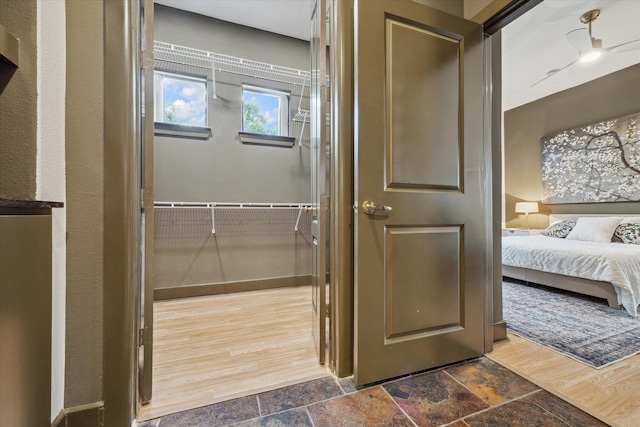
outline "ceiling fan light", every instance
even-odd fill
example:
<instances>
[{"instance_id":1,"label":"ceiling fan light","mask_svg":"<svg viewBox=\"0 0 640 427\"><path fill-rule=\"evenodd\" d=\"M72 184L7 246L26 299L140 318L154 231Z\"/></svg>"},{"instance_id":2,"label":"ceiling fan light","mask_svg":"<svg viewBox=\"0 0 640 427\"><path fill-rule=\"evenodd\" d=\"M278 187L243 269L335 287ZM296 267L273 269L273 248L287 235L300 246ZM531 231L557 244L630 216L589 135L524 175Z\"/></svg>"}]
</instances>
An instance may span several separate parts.
<instances>
[{"instance_id":1,"label":"ceiling fan light","mask_svg":"<svg viewBox=\"0 0 640 427\"><path fill-rule=\"evenodd\" d=\"M597 48L595 48L580 54L580 62L582 63L586 63L594 61L599 58L602 54L602 50Z\"/></svg>"}]
</instances>

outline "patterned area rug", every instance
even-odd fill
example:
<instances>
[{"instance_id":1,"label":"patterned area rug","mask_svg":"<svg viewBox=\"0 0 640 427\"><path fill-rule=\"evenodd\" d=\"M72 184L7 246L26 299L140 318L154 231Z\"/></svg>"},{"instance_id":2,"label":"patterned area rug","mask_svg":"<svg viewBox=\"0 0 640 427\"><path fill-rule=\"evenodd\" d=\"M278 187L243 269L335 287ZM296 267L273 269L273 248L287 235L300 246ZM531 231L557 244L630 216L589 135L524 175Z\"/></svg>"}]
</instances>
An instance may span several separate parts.
<instances>
[{"instance_id":1,"label":"patterned area rug","mask_svg":"<svg viewBox=\"0 0 640 427\"><path fill-rule=\"evenodd\" d=\"M510 332L559 352L574 359L594 367L599 368L631 356L640 352L640 320L630 317L625 310L610 308L604 300L536 285L527 285L503 281L503 303L504 317Z\"/></svg>"}]
</instances>

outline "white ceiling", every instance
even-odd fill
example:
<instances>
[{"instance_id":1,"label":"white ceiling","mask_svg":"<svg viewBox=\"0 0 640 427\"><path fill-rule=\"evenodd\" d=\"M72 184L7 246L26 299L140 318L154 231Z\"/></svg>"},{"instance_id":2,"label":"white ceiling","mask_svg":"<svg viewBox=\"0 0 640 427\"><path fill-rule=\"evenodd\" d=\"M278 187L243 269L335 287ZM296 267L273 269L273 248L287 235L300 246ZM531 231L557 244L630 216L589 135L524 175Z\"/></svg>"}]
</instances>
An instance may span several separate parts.
<instances>
[{"instance_id":1,"label":"white ceiling","mask_svg":"<svg viewBox=\"0 0 640 427\"><path fill-rule=\"evenodd\" d=\"M157 3L238 24L309 41L310 37L310 24L312 0L153 0Z\"/></svg>"},{"instance_id":2,"label":"white ceiling","mask_svg":"<svg viewBox=\"0 0 640 427\"><path fill-rule=\"evenodd\" d=\"M590 64L577 64L562 71L532 88L530 86L544 77L549 70L561 68L576 59L578 52L566 41L566 33L574 29L587 27L578 20L584 12L596 8L601 9L601 14L593 25L593 36L602 40L604 48L640 38L640 0L547 0L503 29L503 109L507 110L533 101L561 90L576 86L623 68L640 62L640 50L608 55ZM304 40L309 40L312 0L154 0L160 4Z\"/></svg>"},{"instance_id":3,"label":"white ceiling","mask_svg":"<svg viewBox=\"0 0 640 427\"><path fill-rule=\"evenodd\" d=\"M531 88L530 86L545 77L548 71L566 66L577 58L579 52L566 40L566 33L574 29L587 28L579 19L582 14L593 9L601 9L601 14L592 25L592 36L601 39L605 48L640 38L640 0L546 0L503 29L503 46L502 50L503 70L503 109L507 110L531 102L559 91L579 85L640 62L640 50L606 55L591 63L584 64L578 63L562 71Z\"/></svg>"}]
</instances>

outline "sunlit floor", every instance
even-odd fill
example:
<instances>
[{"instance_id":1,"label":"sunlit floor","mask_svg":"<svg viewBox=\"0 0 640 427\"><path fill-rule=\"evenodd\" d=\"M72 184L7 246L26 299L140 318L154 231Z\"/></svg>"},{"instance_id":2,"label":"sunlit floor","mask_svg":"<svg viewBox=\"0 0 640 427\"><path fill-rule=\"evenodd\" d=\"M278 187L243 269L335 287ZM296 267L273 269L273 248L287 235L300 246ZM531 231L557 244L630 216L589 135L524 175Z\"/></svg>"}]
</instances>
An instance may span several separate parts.
<instances>
[{"instance_id":1,"label":"sunlit floor","mask_svg":"<svg viewBox=\"0 0 640 427\"><path fill-rule=\"evenodd\" d=\"M141 408L138 419L145 420L180 411L323 377L330 375L318 362L311 332L311 286L301 286L267 290L154 302L153 387L153 399Z\"/></svg>"}]
</instances>

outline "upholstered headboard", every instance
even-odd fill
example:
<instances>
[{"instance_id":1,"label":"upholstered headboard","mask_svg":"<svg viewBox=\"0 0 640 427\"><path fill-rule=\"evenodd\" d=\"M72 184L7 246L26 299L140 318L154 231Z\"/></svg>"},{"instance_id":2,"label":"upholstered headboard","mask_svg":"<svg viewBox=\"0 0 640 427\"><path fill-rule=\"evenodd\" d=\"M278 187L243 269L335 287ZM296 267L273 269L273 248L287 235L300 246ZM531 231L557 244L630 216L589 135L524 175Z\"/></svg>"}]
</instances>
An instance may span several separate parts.
<instances>
[{"instance_id":1,"label":"upholstered headboard","mask_svg":"<svg viewBox=\"0 0 640 427\"><path fill-rule=\"evenodd\" d=\"M618 214L613 213L609 214L549 214L549 222L550 224L556 221L571 219L575 219L579 217L610 217L614 216L640 218L640 214Z\"/></svg>"}]
</instances>

